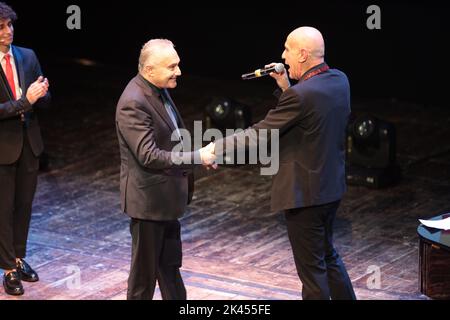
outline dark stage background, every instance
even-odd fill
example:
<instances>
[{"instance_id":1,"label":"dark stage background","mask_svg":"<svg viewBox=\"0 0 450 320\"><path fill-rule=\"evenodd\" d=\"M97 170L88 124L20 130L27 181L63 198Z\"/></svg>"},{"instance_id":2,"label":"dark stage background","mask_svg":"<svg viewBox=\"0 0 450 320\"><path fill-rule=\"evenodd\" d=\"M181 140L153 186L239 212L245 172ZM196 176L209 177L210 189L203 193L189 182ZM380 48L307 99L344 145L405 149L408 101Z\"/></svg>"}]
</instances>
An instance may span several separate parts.
<instances>
[{"instance_id":1,"label":"dark stage background","mask_svg":"<svg viewBox=\"0 0 450 320\"><path fill-rule=\"evenodd\" d=\"M330 65L343 70L349 75L354 97L369 98L385 98L418 102L424 105L445 105L447 84L442 81L445 59L444 42L448 35L445 21L446 11L441 3L419 2L336 2L289 1L258 4L244 1L220 2L197 2L130 1L113 3L109 1L33 1L8 1L19 14L16 30L15 44L35 48L46 72L52 72L52 62L65 58L86 58L108 65L121 66L134 72L140 48L148 39L160 37L169 38L176 44L182 60L181 68L184 73L224 79L239 79L240 74L262 66L267 62L280 61L286 35L296 27L304 25L315 26L323 32L327 46L327 60ZM80 5L82 13L82 30L72 32L66 28L66 8L72 4ZM370 30L365 26L368 15L365 10L371 3L381 6L382 30Z\"/></svg>"}]
</instances>

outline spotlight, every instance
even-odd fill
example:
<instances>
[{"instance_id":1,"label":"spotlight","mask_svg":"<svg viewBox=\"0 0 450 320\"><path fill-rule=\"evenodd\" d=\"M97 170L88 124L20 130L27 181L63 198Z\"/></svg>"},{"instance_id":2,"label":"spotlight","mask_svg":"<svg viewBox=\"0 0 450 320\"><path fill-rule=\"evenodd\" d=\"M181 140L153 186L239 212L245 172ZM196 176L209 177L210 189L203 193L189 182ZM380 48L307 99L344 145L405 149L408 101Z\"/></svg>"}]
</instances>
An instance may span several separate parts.
<instances>
[{"instance_id":1,"label":"spotlight","mask_svg":"<svg viewBox=\"0 0 450 320\"><path fill-rule=\"evenodd\" d=\"M359 140L365 140L374 137L375 128L377 123L376 120L369 117L364 117L356 122L353 128L354 130L354 136Z\"/></svg>"},{"instance_id":2,"label":"spotlight","mask_svg":"<svg viewBox=\"0 0 450 320\"><path fill-rule=\"evenodd\" d=\"M249 107L239 103L229 98L221 97L216 97L205 107L204 118L205 116L206 129L215 128L225 132L226 129L247 129L251 124L251 112Z\"/></svg>"},{"instance_id":3,"label":"spotlight","mask_svg":"<svg viewBox=\"0 0 450 320\"><path fill-rule=\"evenodd\" d=\"M214 128L220 130L224 136L227 134L226 129L231 129L235 130L240 129L247 129L252 123L252 119L250 107L239 103L232 99L223 97L214 97L211 101L205 108L204 112L205 124L205 129L210 129ZM234 166L240 166L232 159L237 159L237 150L235 150L232 158L225 157L224 164ZM247 149L245 152L245 159L249 158Z\"/></svg>"},{"instance_id":4,"label":"spotlight","mask_svg":"<svg viewBox=\"0 0 450 320\"><path fill-rule=\"evenodd\" d=\"M363 185L371 187L379 188L391 185L398 181L400 177L400 170L396 163L396 133L395 126L391 123L369 115L363 115L350 122L347 131L347 146L346 150L347 162L347 183L357 185Z\"/></svg>"}]
</instances>

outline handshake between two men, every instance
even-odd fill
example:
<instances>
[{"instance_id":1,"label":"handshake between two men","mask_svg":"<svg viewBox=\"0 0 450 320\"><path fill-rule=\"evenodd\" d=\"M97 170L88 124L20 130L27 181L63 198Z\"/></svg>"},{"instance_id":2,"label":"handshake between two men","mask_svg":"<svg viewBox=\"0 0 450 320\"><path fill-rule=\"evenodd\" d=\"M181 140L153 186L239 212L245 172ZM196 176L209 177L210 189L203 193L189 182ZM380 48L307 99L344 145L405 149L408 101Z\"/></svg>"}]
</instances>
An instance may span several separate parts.
<instances>
[{"instance_id":1,"label":"handshake between two men","mask_svg":"<svg viewBox=\"0 0 450 320\"><path fill-rule=\"evenodd\" d=\"M201 161L203 166L207 168L207 170L210 170L211 168L215 169L219 168L216 162L217 157L215 154L215 144L212 142L205 147L204 147L199 150Z\"/></svg>"},{"instance_id":2,"label":"handshake between two men","mask_svg":"<svg viewBox=\"0 0 450 320\"><path fill-rule=\"evenodd\" d=\"M274 63L243 76L244 80L269 75L275 79L280 90L277 105L268 112L264 119L243 131L224 137L211 133L199 135L203 130L194 130L194 146L200 146L203 141L215 141L202 148L197 147L191 152L192 141L167 90L177 87L177 77L181 76L180 59L171 41L164 39L153 39L144 45L139 61L139 75L129 82L118 103L116 117L121 156L121 209L131 217L130 228L132 239L132 260L128 282L127 299L151 299L162 274L167 285L160 287L163 299L186 300L186 292L180 271L182 254L180 218L185 211L192 193L189 177L166 176L161 183L165 168L176 166L191 169L193 163L216 169L225 158L227 163L248 164L261 164L261 175L273 176L270 208L272 212L283 212L297 272L303 285L302 299L351 300L356 298L349 276L332 240L333 222L345 191L345 130L351 109L349 81L343 72L330 68L325 62L325 45L321 33L313 27L300 27L291 32L286 40L281 57L288 69ZM299 82L291 88L289 78ZM157 178L153 179L153 170L159 170ZM142 179L151 183L139 187ZM160 260L156 257L171 257L166 261ZM142 167L153 169L151 175Z\"/></svg>"}]
</instances>

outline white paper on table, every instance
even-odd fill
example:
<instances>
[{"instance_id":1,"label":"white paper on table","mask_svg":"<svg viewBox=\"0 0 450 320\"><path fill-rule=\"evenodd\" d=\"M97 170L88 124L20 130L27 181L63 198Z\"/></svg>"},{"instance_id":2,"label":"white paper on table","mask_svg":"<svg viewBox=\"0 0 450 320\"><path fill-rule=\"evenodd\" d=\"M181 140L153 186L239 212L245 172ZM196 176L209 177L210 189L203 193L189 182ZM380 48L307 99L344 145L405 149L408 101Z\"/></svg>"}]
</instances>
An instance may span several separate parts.
<instances>
[{"instance_id":1,"label":"white paper on table","mask_svg":"<svg viewBox=\"0 0 450 320\"><path fill-rule=\"evenodd\" d=\"M423 220L419 219L420 222L424 225L428 227L445 230L450 230L450 217L447 218L439 220Z\"/></svg>"}]
</instances>

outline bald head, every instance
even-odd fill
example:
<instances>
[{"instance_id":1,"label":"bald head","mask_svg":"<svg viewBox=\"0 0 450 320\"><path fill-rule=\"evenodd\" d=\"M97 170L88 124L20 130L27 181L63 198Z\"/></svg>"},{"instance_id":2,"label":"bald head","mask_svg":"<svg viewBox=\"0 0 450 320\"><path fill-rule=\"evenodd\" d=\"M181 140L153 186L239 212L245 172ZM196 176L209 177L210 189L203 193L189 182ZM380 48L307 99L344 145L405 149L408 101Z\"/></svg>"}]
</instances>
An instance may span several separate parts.
<instances>
[{"instance_id":1,"label":"bald head","mask_svg":"<svg viewBox=\"0 0 450 320\"><path fill-rule=\"evenodd\" d=\"M285 49L282 56L289 68L289 74L290 78L299 80L303 74L313 67L324 62L325 50L325 46L323 36L317 29L310 27L299 27L289 34L285 43Z\"/></svg>"},{"instance_id":2,"label":"bald head","mask_svg":"<svg viewBox=\"0 0 450 320\"><path fill-rule=\"evenodd\" d=\"M325 46L323 37L319 30L311 27L301 27L296 29L288 36L288 40L293 48L303 49L307 50L310 56L315 59L323 59L325 55Z\"/></svg>"}]
</instances>

